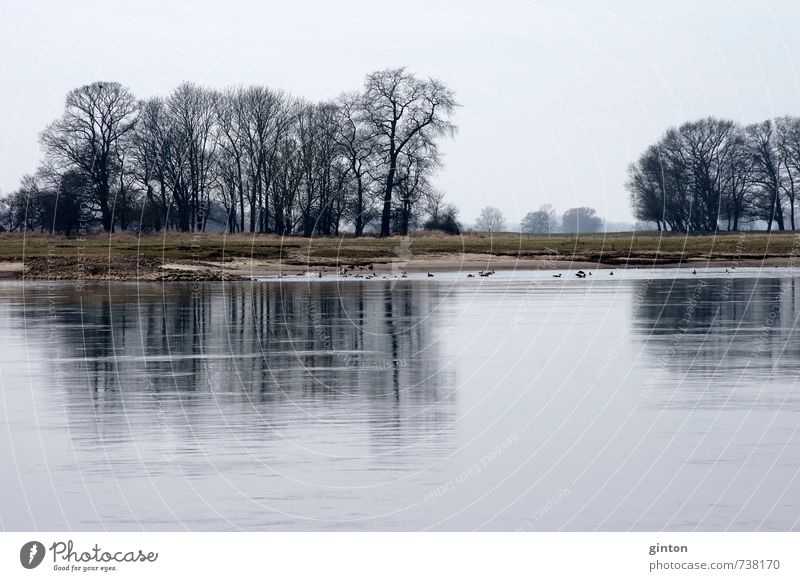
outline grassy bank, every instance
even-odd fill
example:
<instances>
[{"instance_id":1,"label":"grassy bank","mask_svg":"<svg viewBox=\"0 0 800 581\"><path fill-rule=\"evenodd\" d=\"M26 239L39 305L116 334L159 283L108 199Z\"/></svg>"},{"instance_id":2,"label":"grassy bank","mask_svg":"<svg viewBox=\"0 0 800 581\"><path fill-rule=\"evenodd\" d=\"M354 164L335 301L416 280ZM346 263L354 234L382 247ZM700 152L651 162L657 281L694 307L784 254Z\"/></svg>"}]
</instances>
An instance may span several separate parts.
<instances>
[{"instance_id":1,"label":"grassy bank","mask_svg":"<svg viewBox=\"0 0 800 581\"><path fill-rule=\"evenodd\" d=\"M246 265L257 265L265 272L317 269L335 269L342 265L354 264L384 266L400 260L412 267L472 267L472 263L521 268L538 261L558 266L568 264L659 266L675 266L704 261L751 263L768 260L788 263L800 248L800 235L793 233L729 233L713 235L664 235L650 233L630 233L540 236L507 233L455 236L416 234L405 240L398 238L283 238L269 235L169 234L137 237L129 234L95 235L84 240L55 236L8 233L0 233L0 261L6 264L19 264L18 275L25 269L26 278L101 278L124 279L238 278L246 275Z\"/></svg>"}]
</instances>

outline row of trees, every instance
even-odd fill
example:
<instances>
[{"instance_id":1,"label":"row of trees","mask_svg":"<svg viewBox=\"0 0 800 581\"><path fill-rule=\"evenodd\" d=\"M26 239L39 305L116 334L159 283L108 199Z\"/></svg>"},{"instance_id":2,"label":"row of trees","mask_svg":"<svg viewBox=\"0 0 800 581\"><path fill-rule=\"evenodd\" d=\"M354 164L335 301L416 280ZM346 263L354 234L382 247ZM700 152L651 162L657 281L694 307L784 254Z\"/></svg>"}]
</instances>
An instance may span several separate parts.
<instances>
[{"instance_id":1,"label":"row of trees","mask_svg":"<svg viewBox=\"0 0 800 581\"><path fill-rule=\"evenodd\" d=\"M800 118L783 117L742 127L732 121L709 117L669 129L657 143L649 147L636 162L630 166L627 184L635 216L638 220L655 223L659 229L683 232L712 232L719 229L738 230L746 223L760 220L765 222L768 232L775 226L780 230L795 229L796 215L796 196L800 186Z\"/></svg>"},{"instance_id":2,"label":"row of trees","mask_svg":"<svg viewBox=\"0 0 800 581\"><path fill-rule=\"evenodd\" d=\"M585 207L570 208L559 217L555 208L549 204L544 204L538 210L527 213L519 224L521 233L538 234L550 234L560 232L570 233L589 232L600 232L603 227L603 221L597 214L595 208ZM506 230L506 220L501 210L492 206L487 206L481 210L475 226L476 230L488 232L500 232Z\"/></svg>"},{"instance_id":3,"label":"row of trees","mask_svg":"<svg viewBox=\"0 0 800 581\"><path fill-rule=\"evenodd\" d=\"M229 232L275 232L281 234L338 234L346 224L359 236L370 227L382 235L404 234L428 214L428 223L458 223L454 208L444 204L431 179L442 163L437 141L456 132L450 119L457 105L452 91L436 79L421 79L400 67L368 74L362 92L345 93L332 102L311 103L262 86L215 91L186 82L165 98L139 99L117 82L98 82L69 91L63 115L40 134L45 163L34 175L23 178L20 189L3 201L7 229L74 230L81 215L97 220L104 230L135 228L157 230L204 231L211 216L219 216Z\"/></svg>"},{"instance_id":4,"label":"row of trees","mask_svg":"<svg viewBox=\"0 0 800 581\"><path fill-rule=\"evenodd\" d=\"M559 217L554 207L549 204L544 204L537 210L526 214L521 223L521 231L525 233L544 234L549 234L557 232L573 233L588 232L600 232L603 228L603 221L594 208L588 207L576 207L568 209Z\"/></svg>"}]
</instances>

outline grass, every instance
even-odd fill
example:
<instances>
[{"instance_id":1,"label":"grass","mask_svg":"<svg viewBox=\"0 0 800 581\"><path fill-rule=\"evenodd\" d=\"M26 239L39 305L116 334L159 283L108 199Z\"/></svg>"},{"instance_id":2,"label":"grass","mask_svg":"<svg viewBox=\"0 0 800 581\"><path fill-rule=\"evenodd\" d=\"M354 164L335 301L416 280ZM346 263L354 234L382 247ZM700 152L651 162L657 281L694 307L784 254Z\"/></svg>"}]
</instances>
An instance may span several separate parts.
<instances>
[{"instance_id":1,"label":"grass","mask_svg":"<svg viewBox=\"0 0 800 581\"><path fill-rule=\"evenodd\" d=\"M556 254L561 258L579 258L612 264L623 262L678 262L692 258L712 259L784 257L796 254L800 246L800 234L794 232L780 233L721 233L714 235L684 235L647 232L641 233L586 234L577 235L561 234L550 236L504 233L491 235L472 233L460 236L424 233L411 235L409 247L414 256L439 256L469 254L539 258ZM193 260L217 261L226 258L240 257L308 263L317 259L321 262L350 262L396 258L402 242L399 237L381 238L369 237L355 238L350 236L321 238L279 237L274 235L168 234L137 236L125 233L112 235L96 234L81 242L69 237L36 234L0 233L0 260L11 261L20 260L24 257L68 256L80 254L88 258L127 257L138 256L168 261Z\"/></svg>"}]
</instances>

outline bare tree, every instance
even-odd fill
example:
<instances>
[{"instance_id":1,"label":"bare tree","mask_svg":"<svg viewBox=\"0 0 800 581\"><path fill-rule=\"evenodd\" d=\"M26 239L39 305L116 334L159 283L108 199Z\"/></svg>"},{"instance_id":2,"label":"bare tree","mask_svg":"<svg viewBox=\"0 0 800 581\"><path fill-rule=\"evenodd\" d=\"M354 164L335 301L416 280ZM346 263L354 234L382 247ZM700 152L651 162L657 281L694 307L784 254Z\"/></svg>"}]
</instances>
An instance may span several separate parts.
<instances>
[{"instance_id":1,"label":"bare tree","mask_svg":"<svg viewBox=\"0 0 800 581\"><path fill-rule=\"evenodd\" d=\"M521 223L521 231L525 233L546 234L551 234L557 231L558 224L558 220L555 208L549 204L544 204L536 211L527 213Z\"/></svg>"},{"instance_id":2,"label":"bare tree","mask_svg":"<svg viewBox=\"0 0 800 581\"><path fill-rule=\"evenodd\" d=\"M100 214L104 230L109 231L113 229L113 208L120 157L119 150L124 148L135 127L138 114L138 102L129 90L116 82L96 82L70 91L66 96L64 113L61 118L55 121L42 132L40 138L48 163L59 171L78 169L86 174L92 185L93 191L92 200Z\"/></svg>"},{"instance_id":3,"label":"bare tree","mask_svg":"<svg viewBox=\"0 0 800 581\"><path fill-rule=\"evenodd\" d=\"M747 217L752 187L752 154L747 146L741 130L733 121L706 118L669 129L658 143L648 148L635 164L630 165L626 184L637 220L655 222L659 229L686 232L712 232L718 230L720 219L728 219L728 229L737 229L740 220Z\"/></svg>"},{"instance_id":4,"label":"bare tree","mask_svg":"<svg viewBox=\"0 0 800 581\"><path fill-rule=\"evenodd\" d=\"M367 124L368 115L363 95L355 93L343 93L337 101L339 122L336 138L346 159L352 176L354 188L352 210L353 221L356 236L362 236L368 211L369 195L371 188L373 166L375 162L376 150L376 141L372 132L374 128Z\"/></svg>"},{"instance_id":5,"label":"bare tree","mask_svg":"<svg viewBox=\"0 0 800 581\"><path fill-rule=\"evenodd\" d=\"M346 93L334 102L308 103L261 86L214 91L186 82L165 97L139 102L118 83L95 83L69 93L64 116L41 134L47 160L48 192L77 192L78 179L61 180L70 171L82 171L90 184L91 195L86 200L107 229L136 227L148 229L204 230L211 214L231 232L249 231L333 235L350 224L360 236L371 221L381 218L381 233L406 232L418 225L424 214L423 202L434 192L432 179L440 163L436 139L456 131L449 118L456 106L452 93L440 81L419 79L399 68L369 75L364 93ZM37 194L43 213L49 202ZM7 203L6 218L15 215Z\"/></svg>"},{"instance_id":6,"label":"bare tree","mask_svg":"<svg viewBox=\"0 0 800 581\"><path fill-rule=\"evenodd\" d=\"M505 219L501 210L492 206L487 206L482 209L476 222L476 229L480 231L495 232L503 231L505 228Z\"/></svg>"},{"instance_id":7,"label":"bare tree","mask_svg":"<svg viewBox=\"0 0 800 581\"><path fill-rule=\"evenodd\" d=\"M767 221L767 231L771 231L774 221L781 232L785 229L782 196L783 189L781 167L781 153L777 146L775 125L770 119L763 122L751 125L746 128L750 150L754 161L754 181L757 185L756 206L757 216Z\"/></svg>"},{"instance_id":8,"label":"bare tree","mask_svg":"<svg viewBox=\"0 0 800 581\"><path fill-rule=\"evenodd\" d=\"M449 118L457 106L453 92L437 79L422 80L407 72L405 68L380 70L367 76L365 94L369 122L380 139L379 143L383 166L383 185L381 236L390 235L391 207L394 189L397 184L397 173L399 157L414 139L433 143L437 137L454 134L456 128Z\"/></svg>"},{"instance_id":9,"label":"bare tree","mask_svg":"<svg viewBox=\"0 0 800 581\"><path fill-rule=\"evenodd\" d=\"M795 230L796 226L796 202L798 191L800 187L800 119L786 116L776 119L776 144L779 154L780 165L783 178L780 182L781 189L789 204L790 229Z\"/></svg>"},{"instance_id":10,"label":"bare tree","mask_svg":"<svg viewBox=\"0 0 800 581\"><path fill-rule=\"evenodd\" d=\"M420 139L411 141L400 155L397 166L396 206L396 225L395 230L402 235L407 235L412 222L416 218L418 205L420 201L429 197L433 191L431 177L441 163L435 143Z\"/></svg>"},{"instance_id":11,"label":"bare tree","mask_svg":"<svg viewBox=\"0 0 800 581\"><path fill-rule=\"evenodd\" d=\"M165 180L163 150L165 139L165 107L162 99L154 98L140 103L140 114L136 129L131 140L130 153L133 174L144 194L143 211L150 219L150 223L145 226L159 230L167 225L171 201Z\"/></svg>"}]
</instances>

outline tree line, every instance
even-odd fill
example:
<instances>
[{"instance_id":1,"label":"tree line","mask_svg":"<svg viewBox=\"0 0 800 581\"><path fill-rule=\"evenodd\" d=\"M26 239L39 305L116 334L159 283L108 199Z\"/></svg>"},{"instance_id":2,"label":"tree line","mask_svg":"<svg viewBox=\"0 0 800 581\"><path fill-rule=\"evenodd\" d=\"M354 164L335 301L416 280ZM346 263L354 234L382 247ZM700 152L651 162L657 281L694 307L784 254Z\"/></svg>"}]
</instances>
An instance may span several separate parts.
<instances>
[{"instance_id":1,"label":"tree line","mask_svg":"<svg viewBox=\"0 0 800 581\"><path fill-rule=\"evenodd\" d=\"M605 224L594 208L588 207L579 207L569 208L559 217L556 209L550 204L544 204L537 210L529 212L523 217L520 223L520 232L528 234L583 233L600 232ZM492 206L482 208L475 225L476 230L486 232L503 232L506 228L506 220L501 210Z\"/></svg>"},{"instance_id":2,"label":"tree line","mask_svg":"<svg viewBox=\"0 0 800 581\"><path fill-rule=\"evenodd\" d=\"M800 118L786 116L745 126L730 121L711 117L668 129L657 143L652 145L629 167L626 185L636 220L655 223L659 230L682 232L713 232L719 230L735 231L752 222L763 221L770 232L775 227L781 231L795 228L797 210L796 197L800 184Z\"/></svg>"},{"instance_id":3,"label":"tree line","mask_svg":"<svg viewBox=\"0 0 800 581\"><path fill-rule=\"evenodd\" d=\"M331 102L313 103L264 86L238 87L220 91L185 82L165 97L138 100L129 89L116 82L96 82L68 92L63 114L40 134L44 162L34 174L23 177L19 189L3 199L1 211L4 229L54 231L70 234L87 218L107 232L117 229L203 231L215 217L230 232L337 235L347 227L359 236L370 230L383 235L404 234L427 218L427 226L459 229L456 207L444 203L443 195L435 189L432 178L442 163L438 145L440 138L453 136L456 128L451 119L457 105L453 92L439 80L419 78L403 68L381 70L367 75L362 91L344 93Z\"/></svg>"}]
</instances>

